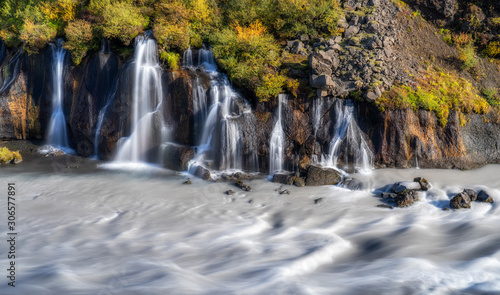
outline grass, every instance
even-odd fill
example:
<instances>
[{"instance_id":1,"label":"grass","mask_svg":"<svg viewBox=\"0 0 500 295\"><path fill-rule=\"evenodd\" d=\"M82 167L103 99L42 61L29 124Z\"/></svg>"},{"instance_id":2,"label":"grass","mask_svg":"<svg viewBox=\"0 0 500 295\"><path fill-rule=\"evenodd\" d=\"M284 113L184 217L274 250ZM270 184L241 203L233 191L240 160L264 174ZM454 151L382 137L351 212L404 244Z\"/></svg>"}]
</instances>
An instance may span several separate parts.
<instances>
[{"instance_id":1,"label":"grass","mask_svg":"<svg viewBox=\"0 0 500 295\"><path fill-rule=\"evenodd\" d=\"M378 107L382 112L386 109L400 109L411 108L416 111L422 109L434 112L441 126L447 125L450 110L455 110L461 113L486 113L491 109L490 104L468 80L458 77L456 74L432 68L427 70L426 74L420 78L416 78L416 85L396 85L390 90L384 93L383 96L376 101Z\"/></svg>"}]
</instances>

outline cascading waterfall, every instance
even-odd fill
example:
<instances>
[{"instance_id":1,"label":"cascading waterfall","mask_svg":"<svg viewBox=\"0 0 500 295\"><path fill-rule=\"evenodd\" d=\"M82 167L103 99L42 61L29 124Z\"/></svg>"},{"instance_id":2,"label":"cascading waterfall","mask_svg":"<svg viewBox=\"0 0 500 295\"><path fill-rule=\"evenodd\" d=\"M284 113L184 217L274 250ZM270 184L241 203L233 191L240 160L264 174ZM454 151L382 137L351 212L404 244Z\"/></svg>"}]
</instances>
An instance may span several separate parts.
<instances>
[{"instance_id":1,"label":"cascading waterfall","mask_svg":"<svg viewBox=\"0 0 500 295\"><path fill-rule=\"evenodd\" d=\"M162 142L166 141L169 129L165 126L161 109L163 94L161 79L161 68L158 61L156 41L145 35L136 37L135 44L133 71L132 100L131 117L131 132L130 136L119 140L118 145L118 150L114 161L123 162L155 162L159 155L159 147Z\"/></svg>"},{"instance_id":2,"label":"cascading waterfall","mask_svg":"<svg viewBox=\"0 0 500 295\"><path fill-rule=\"evenodd\" d=\"M314 136L318 135L317 134L317 132L320 126L323 109L323 97L318 97L313 103L313 118Z\"/></svg>"},{"instance_id":3,"label":"cascading waterfall","mask_svg":"<svg viewBox=\"0 0 500 295\"><path fill-rule=\"evenodd\" d=\"M65 148L68 147L68 141L65 116L63 111L64 97L63 81L64 67L64 60L67 52L63 47L63 42L61 38L55 44L51 44L53 60L52 69L52 84L53 88L52 97L52 113L47 134L47 140L49 145L57 146L61 148Z\"/></svg>"},{"instance_id":4,"label":"cascading waterfall","mask_svg":"<svg viewBox=\"0 0 500 295\"><path fill-rule=\"evenodd\" d=\"M189 45L189 48L184 52L183 57L183 66L186 67L193 67L193 60L191 47Z\"/></svg>"},{"instance_id":5,"label":"cascading waterfall","mask_svg":"<svg viewBox=\"0 0 500 295\"><path fill-rule=\"evenodd\" d=\"M278 118L273 129L270 144L270 156L269 154L270 162L270 174L284 170L283 169L284 144L284 134L282 126L282 107L283 99L287 99L285 94L279 94L278 111Z\"/></svg>"},{"instance_id":6,"label":"cascading waterfall","mask_svg":"<svg viewBox=\"0 0 500 295\"><path fill-rule=\"evenodd\" d=\"M218 72L214 57L211 51L204 48L197 51L197 65L193 65L207 73L210 80L210 91L205 90L199 76L194 80L193 91L193 108L195 115L195 126L198 137L197 153L194 160L189 163L189 172L194 173L199 165L211 170L250 171L258 171L258 166L256 142L245 139L243 128L249 125L255 124L255 119L248 104L233 91L226 76ZM188 58L193 54L185 52L184 57ZM189 61L184 63L189 68ZM245 155L244 150L249 151Z\"/></svg>"},{"instance_id":7,"label":"cascading waterfall","mask_svg":"<svg viewBox=\"0 0 500 295\"><path fill-rule=\"evenodd\" d=\"M352 158L352 163L357 171L364 173L368 173L371 171L373 164L373 155L361 132L356 122L354 115L354 103L350 100L345 100L337 99L334 104L335 110L337 115L337 119L335 125L335 133L329 145L329 154L324 165L327 166L337 168L339 158L343 151L345 168L349 166L349 159Z\"/></svg>"}]
</instances>

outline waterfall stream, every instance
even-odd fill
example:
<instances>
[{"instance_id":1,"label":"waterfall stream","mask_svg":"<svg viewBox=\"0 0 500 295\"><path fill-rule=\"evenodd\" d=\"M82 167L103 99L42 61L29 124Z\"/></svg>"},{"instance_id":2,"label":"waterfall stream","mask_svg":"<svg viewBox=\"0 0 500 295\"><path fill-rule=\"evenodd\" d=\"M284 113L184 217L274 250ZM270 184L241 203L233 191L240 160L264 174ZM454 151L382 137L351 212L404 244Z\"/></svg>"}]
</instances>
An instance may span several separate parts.
<instances>
[{"instance_id":1,"label":"waterfall stream","mask_svg":"<svg viewBox=\"0 0 500 295\"><path fill-rule=\"evenodd\" d=\"M47 134L47 140L49 145L56 146L60 148L68 148L68 142L66 122L64 111L64 88L63 84L64 64L64 60L67 52L63 47L63 42L60 38L55 44L51 44L52 54L53 59L52 70L52 113Z\"/></svg>"},{"instance_id":2,"label":"waterfall stream","mask_svg":"<svg viewBox=\"0 0 500 295\"><path fill-rule=\"evenodd\" d=\"M275 172L279 172L283 170L284 143L284 134L282 126L282 109L283 99L287 99L285 94L279 94L278 111L278 118L274 126L272 133L270 144L270 152L269 156L270 160L270 168L269 170L270 174L274 174Z\"/></svg>"},{"instance_id":3,"label":"waterfall stream","mask_svg":"<svg viewBox=\"0 0 500 295\"><path fill-rule=\"evenodd\" d=\"M253 172L258 171L258 166L256 141L245 137L244 128L250 129L255 123L255 119L247 102L234 92L226 76L218 72L212 52L205 47L197 51L197 59L193 59L193 52L189 48L184 54L185 59L184 64L186 68L197 69L208 75L209 81L209 89L205 89L199 75L194 79L192 96L193 102L193 109L195 116L195 125L197 137L197 152L195 158L189 163L189 171L194 174L196 169L201 166L212 171L246 171ZM197 60L197 64L192 64L193 60Z\"/></svg>"},{"instance_id":4,"label":"waterfall stream","mask_svg":"<svg viewBox=\"0 0 500 295\"><path fill-rule=\"evenodd\" d=\"M118 150L115 159L118 162L157 162L159 155L158 146L165 141L168 134L168 128L165 126L161 107L163 98L163 93L161 79L161 68L158 61L156 41L146 35L136 37L135 46L133 68L133 79L131 109L131 135L118 141Z\"/></svg>"},{"instance_id":5,"label":"waterfall stream","mask_svg":"<svg viewBox=\"0 0 500 295\"><path fill-rule=\"evenodd\" d=\"M373 155L356 122L354 112L354 105L352 100L337 99L334 103L337 118L334 128L335 132L329 146L329 154L326 160L323 164L329 167L339 168L338 165L339 158L342 154L344 157L344 169L348 169L349 165L353 165L356 170L363 173L368 173L371 171L373 164Z\"/></svg>"}]
</instances>

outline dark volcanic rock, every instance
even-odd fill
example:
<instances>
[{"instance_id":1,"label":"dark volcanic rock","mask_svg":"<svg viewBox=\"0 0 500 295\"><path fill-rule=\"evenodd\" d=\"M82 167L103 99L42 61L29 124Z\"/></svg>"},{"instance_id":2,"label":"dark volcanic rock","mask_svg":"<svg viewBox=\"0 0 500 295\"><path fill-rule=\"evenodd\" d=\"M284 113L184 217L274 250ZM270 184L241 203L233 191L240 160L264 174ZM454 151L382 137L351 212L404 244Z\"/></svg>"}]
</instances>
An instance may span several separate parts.
<instances>
[{"instance_id":1,"label":"dark volcanic rock","mask_svg":"<svg viewBox=\"0 0 500 295\"><path fill-rule=\"evenodd\" d=\"M236 193L232 190L229 190L225 192L225 194L229 195L233 195Z\"/></svg>"},{"instance_id":2,"label":"dark volcanic rock","mask_svg":"<svg viewBox=\"0 0 500 295\"><path fill-rule=\"evenodd\" d=\"M202 166L198 166L193 174L198 177L205 180L212 180L212 178L210 170Z\"/></svg>"},{"instance_id":3,"label":"dark volcanic rock","mask_svg":"<svg viewBox=\"0 0 500 295\"><path fill-rule=\"evenodd\" d=\"M189 161L193 159L195 154L193 149L187 146L170 143L167 144L165 144L163 151L163 164L166 168L178 171L183 171L187 170Z\"/></svg>"},{"instance_id":4,"label":"dark volcanic rock","mask_svg":"<svg viewBox=\"0 0 500 295\"><path fill-rule=\"evenodd\" d=\"M398 194L403 193L407 191L414 190L419 190L422 188L421 187L420 183L416 182L398 182L394 184L391 189L394 193Z\"/></svg>"},{"instance_id":5,"label":"dark volcanic rock","mask_svg":"<svg viewBox=\"0 0 500 295\"><path fill-rule=\"evenodd\" d=\"M420 184L420 189L424 191L425 191L429 190L431 186L430 185L426 179L421 177L417 177L412 181L417 182Z\"/></svg>"},{"instance_id":6,"label":"dark volcanic rock","mask_svg":"<svg viewBox=\"0 0 500 295\"><path fill-rule=\"evenodd\" d=\"M393 207L389 205L385 204L380 204L375 207L390 209L393 209Z\"/></svg>"},{"instance_id":7,"label":"dark volcanic rock","mask_svg":"<svg viewBox=\"0 0 500 295\"><path fill-rule=\"evenodd\" d=\"M481 202L485 202L492 203L494 202L493 198L487 193L483 190L482 190L478 193L477 197L477 201Z\"/></svg>"},{"instance_id":8,"label":"dark volcanic rock","mask_svg":"<svg viewBox=\"0 0 500 295\"><path fill-rule=\"evenodd\" d=\"M316 204L316 205L322 202L323 198L316 198L318 199L314 199L314 204Z\"/></svg>"},{"instance_id":9,"label":"dark volcanic rock","mask_svg":"<svg viewBox=\"0 0 500 295\"><path fill-rule=\"evenodd\" d=\"M252 188L248 185L244 183L240 180L237 180L235 183L236 186L245 191L252 191Z\"/></svg>"},{"instance_id":10,"label":"dark volcanic rock","mask_svg":"<svg viewBox=\"0 0 500 295\"><path fill-rule=\"evenodd\" d=\"M273 182L278 183L286 184L290 185L293 184L294 181L292 176L288 174L277 173L273 175Z\"/></svg>"},{"instance_id":11,"label":"dark volcanic rock","mask_svg":"<svg viewBox=\"0 0 500 295\"><path fill-rule=\"evenodd\" d=\"M330 185L334 185L339 183L342 178L340 174L337 170L329 168L321 168L313 165L309 166L307 173L306 182L307 186Z\"/></svg>"},{"instance_id":12,"label":"dark volcanic rock","mask_svg":"<svg viewBox=\"0 0 500 295\"><path fill-rule=\"evenodd\" d=\"M450 202L450 207L454 209L466 208L470 208L470 203L471 201L468 195L464 192L462 192L453 197Z\"/></svg>"},{"instance_id":13,"label":"dark volcanic rock","mask_svg":"<svg viewBox=\"0 0 500 295\"><path fill-rule=\"evenodd\" d=\"M469 197L471 202L476 201L478 197L477 193L474 190L470 189L464 189L463 193L467 194Z\"/></svg>"},{"instance_id":14,"label":"dark volcanic rock","mask_svg":"<svg viewBox=\"0 0 500 295\"><path fill-rule=\"evenodd\" d=\"M295 182L294 180L294 184L298 187L304 187L306 185L305 178L301 177L296 177Z\"/></svg>"},{"instance_id":15,"label":"dark volcanic rock","mask_svg":"<svg viewBox=\"0 0 500 295\"><path fill-rule=\"evenodd\" d=\"M412 205L415 202L419 200L419 196L417 191L413 190L408 190L410 191L406 191L403 193L397 194L397 195L394 200L396 205L399 207L404 207Z\"/></svg>"}]
</instances>

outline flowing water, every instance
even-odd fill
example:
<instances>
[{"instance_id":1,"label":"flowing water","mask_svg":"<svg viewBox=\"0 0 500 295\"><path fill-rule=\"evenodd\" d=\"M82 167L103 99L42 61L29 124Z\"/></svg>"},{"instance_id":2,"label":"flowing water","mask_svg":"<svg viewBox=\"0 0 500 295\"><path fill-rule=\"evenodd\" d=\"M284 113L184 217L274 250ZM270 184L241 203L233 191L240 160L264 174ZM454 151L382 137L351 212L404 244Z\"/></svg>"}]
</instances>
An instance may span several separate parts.
<instances>
[{"instance_id":1,"label":"flowing water","mask_svg":"<svg viewBox=\"0 0 500 295\"><path fill-rule=\"evenodd\" d=\"M210 50L203 48L197 51L197 65L191 64L188 58L194 56L190 49L183 54L188 61L184 63L186 67L197 68L203 71L209 79L210 89L205 89L199 75L195 72L196 77L193 84L193 108L195 116L195 125L197 137L197 153L194 160L190 161L189 170L193 174L198 167L202 166L213 171L246 171L253 172L258 171L257 148L257 142L245 136L244 128L251 129L256 123L248 103L234 92L226 76L218 72L214 57Z\"/></svg>"},{"instance_id":2,"label":"flowing water","mask_svg":"<svg viewBox=\"0 0 500 295\"><path fill-rule=\"evenodd\" d=\"M131 134L126 138L120 139L116 156L114 161L121 162L130 162L134 163L145 162L159 162L160 151L158 150L160 145L167 140L168 134L168 127L165 125L162 112L162 107L163 93L161 79L161 68L158 62L157 49L156 41L146 35L136 37L134 56L131 119Z\"/></svg>"},{"instance_id":3,"label":"flowing water","mask_svg":"<svg viewBox=\"0 0 500 295\"><path fill-rule=\"evenodd\" d=\"M66 122L64 111L64 83L63 79L64 71L64 60L67 52L63 47L63 43L60 38L55 44L51 44L53 61L52 68L52 113L46 137L49 145L61 148L66 148L69 146L68 142Z\"/></svg>"},{"instance_id":4,"label":"flowing water","mask_svg":"<svg viewBox=\"0 0 500 295\"><path fill-rule=\"evenodd\" d=\"M335 101L334 105L336 113L336 121L334 129L334 135L330 143L329 150L329 154L327 160L324 164L326 166L343 169L348 169L351 164L358 172L368 173L371 171L373 164L373 155L356 121L354 111L354 103L350 100L342 100L340 99ZM338 167L338 163L340 155L344 156L343 162L345 167Z\"/></svg>"},{"instance_id":5,"label":"flowing water","mask_svg":"<svg viewBox=\"0 0 500 295\"><path fill-rule=\"evenodd\" d=\"M272 174L283 170L283 166L284 146L285 137L282 126L282 108L283 100L287 99L285 94L280 94L278 104L278 117L274 127L271 135L270 146L270 152L269 156L270 162L270 167L269 171L271 175Z\"/></svg>"},{"instance_id":6,"label":"flowing water","mask_svg":"<svg viewBox=\"0 0 500 295\"><path fill-rule=\"evenodd\" d=\"M284 294L500 294L500 207L500 165L492 165L473 171L441 170L376 170L370 175L353 175L364 181L367 190L353 191L333 186L299 188L287 185L292 194L284 196L274 190L279 185L262 180L248 181L254 191L244 192L227 183L214 183L193 179L193 185L181 185L185 178L160 169L140 170L134 172L98 171L86 174L42 174L18 171L30 167L21 165L0 170L0 183L15 182L17 189L18 219L17 294ZM381 202L373 192L387 184L402 180L410 180L416 176L425 176L431 183L433 188L411 207L391 210L375 207ZM452 196L466 187L488 190L497 203L473 203L470 210L443 211ZM0 265L7 265L6 244L0 246ZM0 202L1 220L6 220L6 202ZM232 197L223 194L228 188L237 191ZM7 237L5 224L0 227L1 235ZM315 206L314 200L319 198L323 200Z\"/></svg>"}]
</instances>

